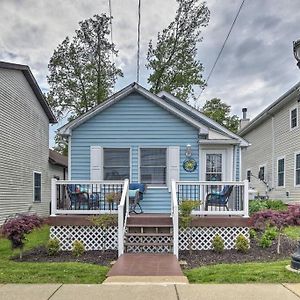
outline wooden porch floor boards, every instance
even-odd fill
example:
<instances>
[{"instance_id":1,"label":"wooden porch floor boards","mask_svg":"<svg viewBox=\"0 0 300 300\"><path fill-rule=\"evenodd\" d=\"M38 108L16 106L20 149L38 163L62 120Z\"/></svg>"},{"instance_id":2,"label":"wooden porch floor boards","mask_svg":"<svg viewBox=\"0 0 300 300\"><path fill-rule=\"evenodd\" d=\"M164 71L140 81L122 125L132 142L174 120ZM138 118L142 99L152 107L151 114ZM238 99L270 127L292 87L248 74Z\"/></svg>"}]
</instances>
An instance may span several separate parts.
<instances>
[{"instance_id":1,"label":"wooden porch floor boards","mask_svg":"<svg viewBox=\"0 0 300 300\"><path fill-rule=\"evenodd\" d=\"M138 253L126 253L119 257L119 258L108 273L107 275L108 277L115 276L184 276L177 259L175 255L171 254L160 254Z\"/></svg>"}]
</instances>

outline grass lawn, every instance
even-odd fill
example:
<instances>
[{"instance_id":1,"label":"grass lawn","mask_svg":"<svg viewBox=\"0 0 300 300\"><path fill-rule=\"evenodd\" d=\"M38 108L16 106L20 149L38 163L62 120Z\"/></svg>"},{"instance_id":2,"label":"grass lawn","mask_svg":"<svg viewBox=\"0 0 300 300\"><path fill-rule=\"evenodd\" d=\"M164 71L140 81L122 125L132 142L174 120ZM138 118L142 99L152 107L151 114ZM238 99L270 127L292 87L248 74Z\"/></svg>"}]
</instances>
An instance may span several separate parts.
<instances>
[{"instance_id":1,"label":"grass lawn","mask_svg":"<svg viewBox=\"0 0 300 300\"><path fill-rule=\"evenodd\" d=\"M18 251L12 251L10 247L10 242L7 240L2 238L0 241L0 283L100 283L104 281L109 268L107 267L90 264L73 262L67 263L39 263L17 262L9 260L10 255L18 254ZM38 245L45 244L49 237L49 227L45 226L43 228L35 231L28 235L28 240L25 249L30 249Z\"/></svg>"},{"instance_id":2,"label":"grass lawn","mask_svg":"<svg viewBox=\"0 0 300 300\"><path fill-rule=\"evenodd\" d=\"M190 270L184 272L188 278L190 283L264 283L300 283L300 274L295 273L285 270L286 265L290 264L290 260L282 260L278 261L265 263L253 263L231 264L222 264L197 268Z\"/></svg>"},{"instance_id":3,"label":"grass lawn","mask_svg":"<svg viewBox=\"0 0 300 300\"><path fill-rule=\"evenodd\" d=\"M299 240L300 238L300 226L290 226L286 228L285 227L284 232L285 234L292 239L297 240Z\"/></svg>"}]
</instances>

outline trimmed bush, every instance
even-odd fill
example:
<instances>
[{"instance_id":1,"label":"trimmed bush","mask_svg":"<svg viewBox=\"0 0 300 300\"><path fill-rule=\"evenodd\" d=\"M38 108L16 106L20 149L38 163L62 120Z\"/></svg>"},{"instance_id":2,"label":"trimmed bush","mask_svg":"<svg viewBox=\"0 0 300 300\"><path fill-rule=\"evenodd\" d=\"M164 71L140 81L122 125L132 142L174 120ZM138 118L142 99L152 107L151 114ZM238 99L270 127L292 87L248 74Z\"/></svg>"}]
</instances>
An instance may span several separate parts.
<instances>
[{"instance_id":1,"label":"trimmed bush","mask_svg":"<svg viewBox=\"0 0 300 300\"><path fill-rule=\"evenodd\" d=\"M43 223L43 219L33 214L26 214L22 215L19 215L15 217L8 219L2 226L2 233L6 238L10 240L12 249L16 249L16 248L20 249L20 259L22 259L22 255L24 246L26 239L26 234L30 233L35 229L41 227Z\"/></svg>"},{"instance_id":2,"label":"trimmed bush","mask_svg":"<svg viewBox=\"0 0 300 300\"><path fill-rule=\"evenodd\" d=\"M249 214L251 215L259 211L262 211L268 209L266 202L267 201L259 200L253 200L249 201Z\"/></svg>"},{"instance_id":3,"label":"trimmed bush","mask_svg":"<svg viewBox=\"0 0 300 300\"><path fill-rule=\"evenodd\" d=\"M257 233L255 229L251 228L249 231L250 240L251 239L257 239Z\"/></svg>"},{"instance_id":4,"label":"trimmed bush","mask_svg":"<svg viewBox=\"0 0 300 300\"><path fill-rule=\"evenodd\" d=\"M46 246L47 252L49 256L54 256L58 254L60 247L60 243L58 239L49 239L49 241L48 241Z\"/></svg>"},{"instance_id":5,"label":"trimmed bush","mask_svg":"<svg viewBox=\"0 0 300 300\"><path fill-rule=\"evenodd\" d=\"M77 240L75 240L73 244L72 252L73 256L78 257L82 255L85 251L85 247L83 243L81 241Z\"/></svg>"},{"instance_id":6,"label":"trimmed bush","mask_svg":"<svg viewBox=\"0 0 300 300\"><path fill-rule=\"evenodd\" d=\"M267 248L271 247L271 246L273 242L273 240L269 239L266 235L262 235L261 240L260 238L259 245L263 248Z\"/></svg>"},{"instance_id":7,"label":"trimmed bush","mask_svg":"<svg viewBox=\"0 0 300 300\"><path fill-rule=\"evenodd\" d=\"M240 234L240 235L237 236L235 244L235 247L237 251L244 253L248 252L249 248L250 248L249 241L244 236Z\"/></svg>"},{"instance_id":8,"label":"trimmed bush","mask_svg":"<svg viewBox=\"0 0 300 300\"><path fill-rule=\"evenodd\" d=\"M219 235L215 235L212 241L213 252L214 251L218 253L222 253L224 250L224 242L221 236Z\"/></svg>"}]
</instances>

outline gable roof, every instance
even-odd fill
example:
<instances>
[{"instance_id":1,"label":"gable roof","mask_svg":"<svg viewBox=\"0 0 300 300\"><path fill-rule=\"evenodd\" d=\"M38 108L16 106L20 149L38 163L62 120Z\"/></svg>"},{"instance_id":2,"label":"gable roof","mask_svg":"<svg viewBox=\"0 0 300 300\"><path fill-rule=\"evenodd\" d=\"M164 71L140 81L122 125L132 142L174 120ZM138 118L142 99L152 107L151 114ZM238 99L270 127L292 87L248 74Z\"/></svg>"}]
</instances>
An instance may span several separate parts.
<instances>
[{"instance_id":1,"label":"gable roof","mask_svg":"<svg viewBox=\"0 0 300 300\"><path fill-rule=\"evenodd\" d=\"M200 134L208 134L210 128L212 128L227 135L232 138L239 140L242 146L248 146L248 142L212 120L197 110L169 94L165 93L160 95L168 98L165 99L150 92L145 88L134 82L113 95L104 102L96 106L86 113L65 125L58 130L58 134L67 136L71 135L71 131L98 113L104 110L125 97L134 92L142 95L146 98L160 106L198 129Z\"/></svg>"},{"instance_id":2,"label":"gable roof","mask_svg":"<svg viewBox=\"0 0 300 300\"><path fill-rule=\"evenodd\" d=\"M46 100L41 90L32 73L30 69L27 65L24 65L6 62L0 61L0 68L13 70L17 70L21 71L24 75L29 84L38 100L45 112L48 118L50 123L57 123L57 121Z\"/></svg>"},{"instance_id":3,"label":"gable roof","mask_svg":"<svg viewBox=\"0 0 300 300\"><path fill-rule=\"evenodd\" d=\"M49 162L54 165L58 165L64 167L68 167L68 157L63 155L62 155L56 151L51 149L49 149Z\"/></svg>"},{"instance_id":4,"label":"gable roof","mask_svg":"<svg viewBox=\"0 0 300 300\"><path fill-rule=\"evenodd\" d=\"M300 82L299 82L295 85L275 101L260 113L251 121L243 128L238 132L241 136L243 136L254 129L259 125L276 113L278 111L290 101L295 99L296 95L300 101Z\"/></svg>"}]
</instances>

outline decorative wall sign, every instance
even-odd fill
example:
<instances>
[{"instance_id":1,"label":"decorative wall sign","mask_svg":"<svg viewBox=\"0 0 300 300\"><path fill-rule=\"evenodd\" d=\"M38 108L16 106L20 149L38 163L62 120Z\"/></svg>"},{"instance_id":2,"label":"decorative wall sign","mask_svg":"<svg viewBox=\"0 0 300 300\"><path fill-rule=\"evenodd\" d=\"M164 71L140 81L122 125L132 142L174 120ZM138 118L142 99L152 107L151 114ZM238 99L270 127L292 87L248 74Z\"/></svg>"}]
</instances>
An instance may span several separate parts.
<instances>
[{"instance_id":1,"label":"decorative wall sign","mask_svg":"<svg viewBox=\"0 0 300 300\"><path fill-rule=\"evenodd\" d=\"M183 163L183 167L186 172L194 172L197 168L197 164L196 160L192 158L190 158L186 159Z\"/></svg>"}]
</instances>

